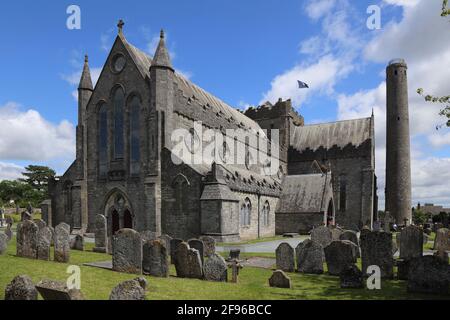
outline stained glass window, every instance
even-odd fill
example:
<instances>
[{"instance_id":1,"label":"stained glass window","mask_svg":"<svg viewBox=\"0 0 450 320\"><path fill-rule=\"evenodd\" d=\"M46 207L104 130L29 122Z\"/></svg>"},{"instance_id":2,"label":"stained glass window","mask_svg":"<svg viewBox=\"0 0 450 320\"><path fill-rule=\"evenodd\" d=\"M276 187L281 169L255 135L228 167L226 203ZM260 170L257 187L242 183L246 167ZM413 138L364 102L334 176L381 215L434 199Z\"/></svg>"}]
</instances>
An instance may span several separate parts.
<instances>
[{"instance_id":1,"label":"stained glass window","mask_svg":"<svg viewBox=\"0 0 450 320\"><path fill-rule=\"evenodd\" d=\"M123 159L124 155L124 94L123 89L119 88L115 91L113 100L114 102L114 159Z\"/></svg>"},{"instance_id":2,"label":"stained glass window","mask_svg":"<svg viewBox=\"0 0 450 320\"><path fill-rule=\"evenodd\" d=\"M132 175L139 174L140 168L140 125L139 121L140 107L140 101L138 97L134 97L131 102L130 123L130 171Z\"/></svg>"},{"instance_id":3,"label":"stained glass window","mask_svg":"<svg viewBox=\"0 0 450 320\"><path fill-rule=\"evenodd\" d=\"M107 149L108 139L108 115L107 113L108 109L105 103L100 106L98 116L98 142L99 164L99 172L100 176L104 177L107 173L108 157Z\"/></svg>"}]
</instances>

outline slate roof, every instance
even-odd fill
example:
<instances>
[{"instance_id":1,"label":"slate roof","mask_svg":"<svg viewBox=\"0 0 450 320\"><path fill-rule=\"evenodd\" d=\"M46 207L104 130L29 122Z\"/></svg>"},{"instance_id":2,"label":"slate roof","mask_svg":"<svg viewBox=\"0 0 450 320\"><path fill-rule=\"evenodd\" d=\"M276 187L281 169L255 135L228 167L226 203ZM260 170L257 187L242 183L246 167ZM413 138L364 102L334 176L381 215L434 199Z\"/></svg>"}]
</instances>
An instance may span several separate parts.
<instances>
[{"instance_id":1,"label":"slate roof","mask_svg":"<svg viewBox=\"0 0 450 320\"><path fill-rule=\"evenodd\" d=\"M325 207L323 203L326 190L326 188L330 187L330 175L322 174L307 174L309 175L286 176L283 181L282 186L283 191L281 194L276 213L316 213L323 212Z\"/></svg>"},{"instance_id":2,"label":"slate roof","mask_svg":"<svg viewBox=\"0 0 450 320\"><path fill-rule=\"evenodd\" d=\"M372 135L372 118L363 118L322 124L302 126L303 127L295 127L291 135L291 146L295 149L300 152L304 151L308 149L314 151L322 147L326 149L330 149L334 146L341 148L343 148L349 144L356 147L360 146L366 141L373 138Z\"/></svg>"},{"instance_id":3,"label":"slate roof","mask_svg":"<svg viewBox=\"0 0 450 320\"><path fill-rule=\"evenodd\" d=\"M216 184L206 184L205 186L200 200L204 201L207 200L226 200L231 201L238 202L239 200L227 185L215 183Z\"/></svg>"}]
</instances>

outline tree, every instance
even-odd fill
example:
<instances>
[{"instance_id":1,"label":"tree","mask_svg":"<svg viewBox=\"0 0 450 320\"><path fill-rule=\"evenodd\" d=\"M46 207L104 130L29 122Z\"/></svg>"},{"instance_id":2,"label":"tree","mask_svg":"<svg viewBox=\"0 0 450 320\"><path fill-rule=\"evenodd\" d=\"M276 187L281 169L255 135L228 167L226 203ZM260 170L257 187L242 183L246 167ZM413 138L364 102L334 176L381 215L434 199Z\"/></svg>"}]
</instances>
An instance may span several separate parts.
<instances>
[{"instance_id":1,"label":"tree","mask_svg":"<svg viewBox=\"0 0 450 320\"><path fill-rule=\"evenodd\" d=\"M450 95L440 97L427 94L424 93L424 89L420 88L416 92L424 98L426 102L437 103L443 105L441 110L439 114L442 116L447 118L446 126L450 128ZM446 17L450 15L450 8L448 8L448 0L443 0L442 10L441 15L442 17ZM436 128L437 130L444 125L439 125Z\"/></svg>"},{"instance_id":2,"label":"tree","mask_svg":"<svg viewBox=\"0 0 450 320\"><path fill-rule=\"evenodd\" d=\"M8 204L12 199L15 203L15 204L21 207L26 207L29 202L35 207L39 206L39 205L45 198L45 193L41 191L36 190L28 184L23 182L17 181L9 181L5 180L0 182L0 201L4 204Z\"/></svg>"},{"instance_id":3,"label":"tree","mask_svg":"<svg viewBox=\"0 0 450 320\"><path fill-rule=\"evenodd\" d=\"M48 184L49 180L54 178L56 174L54 170L48 167L44 166L29 165L24 169L27 171L21 174L27 178L23 179L18 179L22 182L24 182L31 186L34 189L41 192L48 193Z\"/></svg>"},{"instance_id":4,"label":"tree","mask_svg":"<svg viewBox=\"0 0 450 320\"><path fill-rule=\"evenodd\" d=\"M420 225L426 223L428 219L427 214L426 214L421 210L413 210L413 221L415 225Z\"/></svg>"}]
</instances>

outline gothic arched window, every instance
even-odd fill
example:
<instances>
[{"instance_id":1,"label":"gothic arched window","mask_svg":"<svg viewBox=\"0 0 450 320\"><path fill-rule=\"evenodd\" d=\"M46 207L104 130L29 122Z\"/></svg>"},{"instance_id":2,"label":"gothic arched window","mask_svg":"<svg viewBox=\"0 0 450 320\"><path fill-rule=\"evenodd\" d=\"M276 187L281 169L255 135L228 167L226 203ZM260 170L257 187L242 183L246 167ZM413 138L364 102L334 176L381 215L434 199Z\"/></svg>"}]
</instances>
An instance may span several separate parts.
<instances>
[{"instance_id":1,"label":"gothic arched window","mask_svg":"<svg viewBox=\"0 0 450 320\"><path fill-rule=\"evenodd\" d=\"M114 159L123 159L124 155L124 97L124 93L122 88L117 88L113 95L114 111Z\"/></svg>"},{"instance_id":2,"label":"gothic arched window","mask_svg":"<svg viewBox=\"0 0 450 320\"><path fill-rule=\"evenodd\" d=\"M266 201L263 207L262 212L262 222L265 227L269 226L270 222L270 205L268 201Z\"/></svg>"},{"instance_id":3,"label":"gothic arched window","mask_svg":"<svg viewBox=\"0 0 450 320\"><path fill-rule=\"evenodd\" d=\"M250 200L247 197L241 207L240 218L241 226L250 226L251 224L251 212L252 208Z\"/></svg>"},{"instance_id":4,"label":"gothic arched window","mask_svg":"<svg viewBox=\"0 0 450 320\"><path fill-rule=\"evenodd\" d=\"M134 97L131 101L130 114L130 171L131 175L139 174L140 170L140 124L139 120L140 108L140 100L138 97Z\"/></svg>"},{"instance_id":5,"label":"gothic arched window","mask_svg":"<svg viewBox=\"0 0 450 320\"><path fill-rule=\"evenodd\" d=\"M346 200L347 188L347 184L346 177L343 175L342 174L339 178L339 211L344 212L342 211L346 211Z\"/></svg>"},{"instance_id":6,"label":"gothic arched window","mask_svg":"<svg viewBox=\"0 0 450 320\"><path fill-rule=\"evenodd\" d=\"M98 113L98 146L99 168L99 175L103 177L107 175L108 157L107 147L108 143L108 109L106 103L103 103L100 107Z\"/></svg>"}]
</instances>

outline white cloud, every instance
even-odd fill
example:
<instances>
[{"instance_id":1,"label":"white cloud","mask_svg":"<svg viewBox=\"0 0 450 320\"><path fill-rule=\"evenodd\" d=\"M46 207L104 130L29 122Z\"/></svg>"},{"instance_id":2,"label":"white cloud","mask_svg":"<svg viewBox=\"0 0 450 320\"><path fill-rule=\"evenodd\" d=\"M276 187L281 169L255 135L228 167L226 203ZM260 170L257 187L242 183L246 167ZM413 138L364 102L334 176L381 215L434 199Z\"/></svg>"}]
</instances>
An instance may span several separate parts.
<instances>
[{"instance_id":1,"label":"white cloud","mask_svg":"<svg viewBox=\"0 0 450 320\"><path fill-rule=\"evenodd\" d=\"M319 0L317 1L311 1L305 8L306 12L311 19L316 20L324 16L325 15L335 6L336 2L335 0Z\"/></svg>"},{"instance_id":2,"label":"white cloud","mask_svg":"<svg viewBox=\"0 0 450 320\"><path fill-rule=\"evenodd\" d=\"M390 5L403 6L410 6L408 7L414 6L418 4L420 0L382 0L386 3Z\"/></svg>"},{"instance_id":3,"label":"white cloud","mask_svg":"<svg viewBox=\"0 0 450 320\"><path fill-rule=\"evenodd\" d=\"M0 162L0 181L5 180L15 180L22 177L22 174L21 174L24 170L24 168L15 164L11 163L8 163Z\"/></svg>"},{"instance_id":4,"label":"white cloud","mask_svg":"<svg viewBox=\"0 0 450 320\"><path fill-rule=\"evenodd\" d=\"M64 119L58 124L54 124L46 120L36 111L32 109L25 111L20 111L20 105L14 102L10 102L0 108L0 160L15 160L38 161L45 161L57 158L73 159L75 151L75 130L73 125Z\"/></svg>"}]
</instances>

